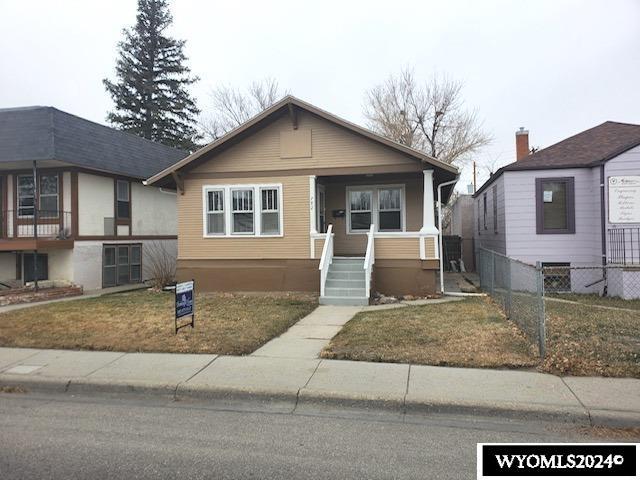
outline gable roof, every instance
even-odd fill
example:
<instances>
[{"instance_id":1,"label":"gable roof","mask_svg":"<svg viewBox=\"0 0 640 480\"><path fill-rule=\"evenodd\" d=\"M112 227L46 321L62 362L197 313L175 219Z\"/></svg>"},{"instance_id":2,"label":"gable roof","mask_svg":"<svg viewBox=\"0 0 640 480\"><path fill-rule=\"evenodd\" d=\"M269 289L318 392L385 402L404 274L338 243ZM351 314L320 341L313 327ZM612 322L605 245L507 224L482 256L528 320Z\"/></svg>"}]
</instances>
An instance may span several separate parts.
<instances>
[{"instance_id":1,"label":"gable roof","mask_svg":"<svg viewBox=\"0 0 640 480\"><path fill-rule=\"evenodd\" d=\"M501 168L488 179L473 196L477 196L499 177L505 171L542 170L547 169L576 168L587 168L599 165L640 144L640 125L607 121L597 126L576 134L546 148L529 155L518 161Z\"/></svg>"},{"instance_id":2,"label":"gable roof","mask_svg":"<svg viewBox=\"0 0 640 480\"><path fill-rule=\"evenodd\" d=\"M144 179L174 163L189 153L182 150L171 148L152 141L87 120L51 107L34 106L26 107L0 109L0 164L10 162L52 160L68 163L76 166L140 179Z\"/></svg>"},{"instance_id":3,"label":"gable roof","mask_svg":"<svg viewBox=\"0 0 640 480\"><path fill-rule=\"evenodd\" d=\"M397 151L450 173L452 177L458 174L458 170L454 166L440 161L412 148L405 146L341 118L290 95L288 95L281 100L238 127L171 166L153 176L147 180L146 184L155 184L176 171L197 164L197 160L208 154L212 154L233 140L243 138L253 130L275 119L280 114L290 108L295 107L304 110L357 134Z\"/></svg>"}]
</instances>

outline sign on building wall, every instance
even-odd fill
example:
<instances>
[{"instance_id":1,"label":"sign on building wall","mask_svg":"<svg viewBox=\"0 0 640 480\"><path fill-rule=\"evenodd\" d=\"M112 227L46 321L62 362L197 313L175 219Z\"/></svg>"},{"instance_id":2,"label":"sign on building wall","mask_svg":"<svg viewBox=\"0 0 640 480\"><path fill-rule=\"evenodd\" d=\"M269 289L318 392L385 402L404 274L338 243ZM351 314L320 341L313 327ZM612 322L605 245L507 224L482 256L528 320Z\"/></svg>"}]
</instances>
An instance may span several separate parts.
<instances>
[{"instance_id":1,"label":"sign on building wall","mask_svg":"<svg viewBox=\"0 0 640 480\"><path fill-rule=\"evenodd\" d=\"M175 290L175 333L181 328L189 325L193 328L195 324L194 297L194 280L178 283L177 282ZM191 316L191 322L180 326L177 323L179 319L187 316Z\"/></svg>"},{"instance_id":2,"label":"sign on building wall","mask_svg":"<svg viewBox=\"0 0 640 480\"><path fill-rule=\"evenodd\" d=\"M633 223L640 223L640 176L613 176L608 178L609 222L614 224Z\"/></svg>"}]
</instances>

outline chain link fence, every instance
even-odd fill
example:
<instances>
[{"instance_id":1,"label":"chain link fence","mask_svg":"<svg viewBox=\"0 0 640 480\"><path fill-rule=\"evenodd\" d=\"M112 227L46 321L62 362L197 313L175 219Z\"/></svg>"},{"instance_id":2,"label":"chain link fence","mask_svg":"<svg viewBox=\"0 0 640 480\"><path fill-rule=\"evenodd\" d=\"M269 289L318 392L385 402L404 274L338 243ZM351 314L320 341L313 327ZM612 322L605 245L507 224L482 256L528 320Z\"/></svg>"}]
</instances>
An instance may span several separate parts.
<instances>
[{"instance_id":1,"label":"chain link fence","mask_svg":"<svg viewBox=\"0 0 640 480\"><path fill-rule=\"evenodd\" d=\"M482 248L477 250L477 266L482 290L489 294L502 308L508 318L516 323L529 339L538 346L541 358L545 356L546 338L546 326L545 297L592 305L597 298L606 297L616 300L615 307L626 308L629 300L636 301L640 300L640 265L571 266L563 263L539 263L535 266L516 260L496 252Z\"/></svg>"},{"instance_id":2,"label":"chain link fence","mask_svg":"<svg viewBox=\"0 0 640 480\"><path fill-rule=\"evenodd\" d=\"M588 298L584 296L613 297L623 300L635 300L640 299L640 266L618 266L614 265L598 266L574 266L543 264L544 284L544 293L549 296L577 301Z\"/></svg>"},{"instance_id":3,"label":"chain link fence","mask_svg":"<svg viewBox=\"0 0 640 480\"><path fill-rule=\"evenodd\" d=\"M540 356L544 358L545 350L545 312L542 269L519 261L486 249L479 249L477 262L481 288L491 296L502 308L508 318L515 322L518 326L531 341L538 346Z\"/></svg>"}]
</instances>

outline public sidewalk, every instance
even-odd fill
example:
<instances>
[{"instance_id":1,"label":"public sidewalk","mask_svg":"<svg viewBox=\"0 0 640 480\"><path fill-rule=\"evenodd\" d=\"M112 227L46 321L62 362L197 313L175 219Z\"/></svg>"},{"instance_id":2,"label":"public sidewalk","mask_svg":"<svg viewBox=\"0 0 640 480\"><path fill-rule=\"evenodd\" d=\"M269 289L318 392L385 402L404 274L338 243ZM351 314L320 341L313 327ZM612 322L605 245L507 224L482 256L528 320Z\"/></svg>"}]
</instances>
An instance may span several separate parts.
<instances>
[{"instance_id":1,"label":"public sidewalk","mask_svg":"<svg viewBox=\"0 0 640 480\"><path fill-rule=\"evenodd\" d=\"M164 395L177 400L193 399L223 405L227 402L257 402L262 409L288 412L322 409L364 408L372 412L382 409L402 415L442 413L451 414L471 414L572 422L583 425L640 426L640 380L600 378L561 377L532 372L439 367L299 358L283 358L253 355L244 357L211 355L130 353L0 348L0 386L23 386L28 391L53 391L71 394L123 394Z\"/></svg>"}]
</instances>

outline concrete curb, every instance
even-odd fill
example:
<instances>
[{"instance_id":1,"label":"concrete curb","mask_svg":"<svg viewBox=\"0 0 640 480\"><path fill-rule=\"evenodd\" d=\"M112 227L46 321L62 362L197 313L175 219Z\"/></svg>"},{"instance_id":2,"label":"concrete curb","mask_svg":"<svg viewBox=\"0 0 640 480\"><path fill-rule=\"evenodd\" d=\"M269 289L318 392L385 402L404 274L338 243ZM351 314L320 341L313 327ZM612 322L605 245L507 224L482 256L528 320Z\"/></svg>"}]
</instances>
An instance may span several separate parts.
<instances>
[{"instance_id":1,"label":"concrete curb","mask_svg":"<svg viewBox=\"0 0 640 480\"><path fill-rule=\"evenodd\" d=\"M9 374L0 376L0 386L21 386L29 392L98 395L130 395L164 397L177 401L190 401L211 402L223 408L230 408L238 403L246 405L250 404L253 409L282 412L325 410L337 409L387 413L396 413L400 416L421 416L437 414L456 415L479 415L485 417L492 417L576 424L582 426L603 426L621 428L640 427L640 412L612 410L587 410L582 408L562 406L555 408L537 404L492 403L482 402L474 403L421 401L411 400L394 395L386 397L359 393L329 392L304 389L278 390L188 385L183 383L173 384L145 382L128 382L99 380L83 378L60 378Z\"/></svg>"}]
</instances>

